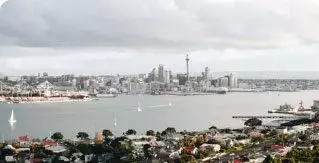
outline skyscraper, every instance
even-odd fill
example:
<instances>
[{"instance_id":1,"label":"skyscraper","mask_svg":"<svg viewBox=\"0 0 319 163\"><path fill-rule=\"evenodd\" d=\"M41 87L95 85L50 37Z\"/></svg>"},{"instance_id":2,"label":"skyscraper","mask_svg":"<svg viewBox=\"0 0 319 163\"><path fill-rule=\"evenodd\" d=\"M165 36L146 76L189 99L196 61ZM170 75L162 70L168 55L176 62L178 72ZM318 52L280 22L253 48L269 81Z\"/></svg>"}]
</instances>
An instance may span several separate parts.
<instances>
[{"instance_id":1,"label":"skyscraper","mask_svg":"<svg viewBox=\"0 0 319 163\"><path fill-rule=\"evenodd\" d=\"M186 73L187 77L186 75L187 78L187 82L189 79L189 59L190 61L188 54L187 55L185 60L186 62L187 75Z\"/></svg>"},{"instance_id":2,"label":"skyscraper","mask_svg":"<svg viewBox=\"0 0 319 163\"><path fill-rule=\"evenodd\" d=\"M236 88L237 86L237 78L235 74L231 73L228 77L229 77L229 87L232 88Z\"/></svg>"},{"instance_id":3,"label":"skyscraper","mask_svg":"<svg viewBox=\"0 0 319 163\"><path fill-rule=\"evenodd\" d=\"M164 71L164 66L163 65L159 65L158 70L158 78L159 82L164 82L164 74L165 76Z\"/></svg>"},{"instance_id":4,"label":"skyscraper","mask_svg":"<svg viewBox=\"0 0 319 163\"><path fill-rule=\"evenodd\" d=\"M203 80L210 81L212 80L212 75L210 71L209 67L205 67L205 71L204 76L205 79Z\"/></svg>"},{"instance_id":5,"label":"skyscraper","mask_svg":"<svg viewBox=\"0 0 319 163\"><path fill-rule=\"evenodd\" d=\"M219 78L218 77L218 81L217 79L218 85L217 83L218 87L228 87L229 85L229 77L227 76Z\"/></svg>"},{"instance_id":6,"label":"skyscraper","mask_svg":"<svg viewBox=\"0 0 319 163\"><path fill-rule=\"evenodd\" d=\"M166 70L165 69L165 74L164 79L165 77L164 81L165 79L165 83L170 83L170 71Z\"/></svg>"},{"instance_id":7,"label":"skyscraper","mask_svg":"<svg viewBox=\"0 0 319 163\"><path fill-rule=\"evenodd\" d=\"M156 68L151 69L153 70L148 74L148 80L151 81L156 81L157 79L156 80L157 76L157 72Z\"/></svg>"}]
</instances>

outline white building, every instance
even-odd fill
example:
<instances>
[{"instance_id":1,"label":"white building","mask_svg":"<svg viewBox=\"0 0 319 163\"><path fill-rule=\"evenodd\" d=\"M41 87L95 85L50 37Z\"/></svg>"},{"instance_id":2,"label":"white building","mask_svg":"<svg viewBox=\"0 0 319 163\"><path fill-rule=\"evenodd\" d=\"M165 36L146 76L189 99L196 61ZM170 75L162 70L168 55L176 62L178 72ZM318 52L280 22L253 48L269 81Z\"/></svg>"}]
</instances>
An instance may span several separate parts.
<instances>
[{"instance_id":1,"label":"white building","mask_svg":"<svg viewBox=\"0 0 319 163\"><path fill-rule=\"evenodd\" d=\"M72 79L72 87L74 87L75 89L77 81L76 79Z\"/></svg>"},{"instance_id":2,"label":"white building","mask_svg":"<svg viewBox=\"0 0 319 163\"><path fill-rule=\"evenodd\" d=\"M229 81L227 80L230 80L226 77L222 77L218 79L218 87L228 87Z\"/></svg>"},{"instance_id":3,"label":"white building","mask_svg":"<svg viewBox=\"0 0 319 163\"><path fill-rule=\"evenodd\" d=\"M164 82L164 77L165 75L164 72L165 74L164 70L164 66L163 65L159 65L158 70L158 81L160 82Z\"/></svg>"},{"instance_id":4,"label":"white building","mask_svg":"<svg viewBox=\"0 0 319 163\"><path fill-rule=\"evenodd\" d=\"M316 134L311 134L310 137L311 140L319 140L319 134L318 133Z\"/></svg>"},{"instance_id":5,"label":"white building","mask_svg":"<svg viewBox=\"0 0 319 163\"><path fill-rule=\"evenodd\" d=\"M213 149L215 152L219 152L221 150L221 146L218 144L202 144L200 147L201 150L209 148Z\"/></svg>"},{"instance_id":6,"label":"white building","mask_svg":"<svg viewBox=\"0 0 319 163\"><path fill-rule=\"evenodd\" d=\"M231 73L229 76L229 85L228 83L229 88L237 88L238 84L237 83L237 78L235 74Z\"/></svg>"},{"instance_id":7,"label":"white building","mask_svg":"<svg viewBox=\"0 0 319 163\"><path fill-rule=\"evenodd\" d=\"M314 100L313 103L313 107L317 109L319 109L319 100Z\"/></svg>"},{"instance_id":8,"label":"white building","mask_svg":"<svg viewBox=\"0 0 319 163\"><path fill-rule=\"evenodd\" d=\"M287 127L283 128L279 128L275 130L280 134L287 134L288 132L288 131Z\"/></svg>"},{"instance_id":9,"label":"white building","mask_svg":"<svg viewBox=\"0 0 319 163\"><path fill-rule=\"evenodd\" d=\"M170 71L166 70L165 72L164 79L165 84L166 83L170 83Z\"/></svg>"},{"instance_id":10,"label":"white building","mask_svg":"<svg viewBox=\"0 0 319 163\"><path fill-rule=\"evenodd\" d=\"M212 79L212 75L210 70L209 67L205 67L204 77L206 81L211 81Z\"/></svg>"}]
</instances>

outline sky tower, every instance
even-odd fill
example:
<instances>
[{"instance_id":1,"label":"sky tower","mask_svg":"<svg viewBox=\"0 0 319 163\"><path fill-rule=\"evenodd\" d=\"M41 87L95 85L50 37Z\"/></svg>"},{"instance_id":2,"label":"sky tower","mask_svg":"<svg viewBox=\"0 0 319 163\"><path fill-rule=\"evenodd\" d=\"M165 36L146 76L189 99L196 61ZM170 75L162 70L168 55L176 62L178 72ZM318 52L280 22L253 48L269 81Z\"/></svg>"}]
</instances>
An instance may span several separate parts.
<instances>
[{"instance_id":1,"label":"sky tower","mask_svg":"<svg viewBox=\"0 0 319 163\"><path fill-rule=\"evenodd\" d=\"M187 55L185 61L186 61L187 75L187 81L189 81L189 59L190 61L188 54Z\"/></svg>"}]
</instances>

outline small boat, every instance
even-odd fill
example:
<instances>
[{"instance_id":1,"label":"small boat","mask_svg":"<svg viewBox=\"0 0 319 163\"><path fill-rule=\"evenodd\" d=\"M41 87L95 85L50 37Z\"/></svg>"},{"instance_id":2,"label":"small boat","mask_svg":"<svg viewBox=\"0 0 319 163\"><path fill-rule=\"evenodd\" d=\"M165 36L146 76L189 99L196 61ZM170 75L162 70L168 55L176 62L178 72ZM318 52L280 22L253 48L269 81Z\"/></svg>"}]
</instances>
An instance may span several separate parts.
<instances>
[{"instance_id":1,"label":"small boat","mask_svg":"<svg viewBox=\"0 0 319 163\"><path fill-rule=\"evenodd\" d=\"M115 117L114 122L114 126L117 126L117 119Z\"/></svg>"},{"instance_id":2,"label":"small boat","mask_svg":"<svg viewBox=\"0 0 319 163\"><path fill-rule=\"evenodd\" d=\"M140 103L138 103L138 106L137 111L140 112L142 111Z\"/></svg>"},{"instance_id":3,"label":"small boat","mask_svg":"<svg viewBox=\"0 0 319 163\"><path fill-rule=\"evenodd\" d=\"M219 87L216 91L217 94L226 94L228 92L228 88L223 87Z\"/></svg>"},{"instance_id":4,"label":"small boat","mask_svg":"<svg viewBox=\"0 0 319 163\"><path fill-rule=\"evenodd\" d=\"M14 110L12 110L10 119L7 121L11 124L13 124L17 122L17 121L14 116Z\"/></svg>"},{"instance_id":5,"label":"small boat","mask_svg":"<svg viewBox=\"0 0 319 163\"><path fill-rule=\"evenodd\" d=\"M114 94L96 94L96 97L99 98L114 98L117 96Z\"/></svg>"}]
</instances>

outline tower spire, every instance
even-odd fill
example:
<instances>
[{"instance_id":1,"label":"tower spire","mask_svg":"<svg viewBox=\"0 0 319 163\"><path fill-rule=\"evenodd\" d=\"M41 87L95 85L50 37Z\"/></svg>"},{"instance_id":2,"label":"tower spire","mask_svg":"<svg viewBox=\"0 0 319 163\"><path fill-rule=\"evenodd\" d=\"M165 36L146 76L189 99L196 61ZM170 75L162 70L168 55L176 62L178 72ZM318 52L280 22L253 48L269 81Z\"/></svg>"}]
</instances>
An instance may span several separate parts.
<instances>
[{"instance_id":1,"label":"tower spire","mask_svg":"<svg viewBox=\"0 0 319 163\"><path fill-rule=\"evenodd\" d=\"M185 61L186 61L187 77L187 81L189 81L189 59L190 61L189 56L187 53Z\"/></svg>"}]
</instances>

